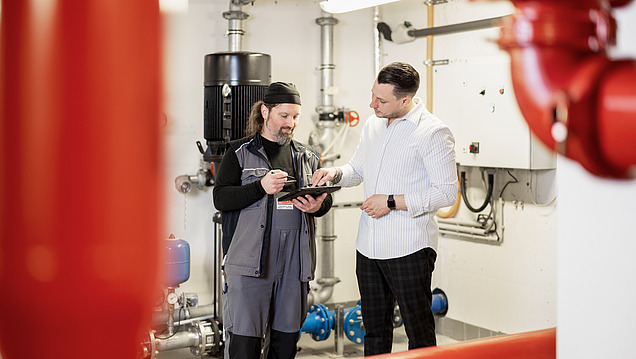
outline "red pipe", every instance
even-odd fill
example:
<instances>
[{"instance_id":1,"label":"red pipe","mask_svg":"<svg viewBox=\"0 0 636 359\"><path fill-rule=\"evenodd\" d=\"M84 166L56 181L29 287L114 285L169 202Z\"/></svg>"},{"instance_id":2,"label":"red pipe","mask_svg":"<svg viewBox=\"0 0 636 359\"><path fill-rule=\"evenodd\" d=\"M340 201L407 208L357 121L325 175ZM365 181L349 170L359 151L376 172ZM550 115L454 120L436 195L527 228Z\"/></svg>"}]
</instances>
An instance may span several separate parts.
<instances>
[{"instance_id":1,"label":"red pipe","mask_svg":"<svg viewBox=\"0 0 636 359\"><path fill-rule=\"evenodd\" d=\"M630 144L636 136L636 84L636 64L633 60L623 61L611 61L604 52L616 40L616 23L610 12L612 6L627 5L632 0L616 0L609 2L602 0L512 0L517 10L511 22L502 27L499 45L511 55L512 79L520 109L531 129L547 146L579 162L590 172L600 176L623 178L636 176L636 152Z\"/></svg>"},{"instance_id":2,"label":"red pipe","mask_svg":"<svg viewBox=\"0 0 636 359\"><path fill-rule=\"evenodd\" d=\"M504 335L483 339L466 341L433 347L422 348L401 352L375 356L375 358L382 359L416 359L425 358L448 359L465 359L484 358L495 359L499 358L514 359L552 359L556 358L556 328L547 329L517 334Z\"/></svg>"},{"instance_id":3,"label":"red pipe","mask_svg":"<svg viewBox=\"0 0 636 359\"><path fill-rule=\"evenodd\" d=\"M158 269L159 214L161 207L158 177L162 176L159 158L160 31L158 2L154 0L57 0L53 1L2 1L0 38L0 234L0 307L3 313L0 322L0 351L3 359L43 356L50 358L135 358L143 331L149 326Z\"/></svg>"}]
</instances>

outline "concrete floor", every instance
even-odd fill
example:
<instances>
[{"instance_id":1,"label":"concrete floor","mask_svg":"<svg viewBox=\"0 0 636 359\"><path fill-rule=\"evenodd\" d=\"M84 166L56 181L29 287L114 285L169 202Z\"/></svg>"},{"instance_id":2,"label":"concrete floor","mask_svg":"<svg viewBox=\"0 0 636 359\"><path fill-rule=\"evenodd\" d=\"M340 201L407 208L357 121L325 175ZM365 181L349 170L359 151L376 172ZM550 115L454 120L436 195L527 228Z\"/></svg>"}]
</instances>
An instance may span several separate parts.
<instances>
[{"instance_id":1,"label":"concrete floor","mask_svg":"<svg viewBox=\"0 0 636 359\"><path fill-rule=\"evenodd\" d=\"M332 358L337 357L333 332L327 340L319 341L314 341L309 334L302 334L298 344L299 350L296 358L301 359L311 359ZM407 339L402 326L395 329L394 334L393 352L399 352L407 350L408 346ZM352 342L345 338L344 343L344 358L359 358L363 357L363 346ZM190 353L189 349L179 349L159 353L158 359L192 359L196 357ZM448 337L438 334L437 339L439 345L454 343L457 341ZM203 358L212 358L206 356Z\"/></svg>"}]
</instances>

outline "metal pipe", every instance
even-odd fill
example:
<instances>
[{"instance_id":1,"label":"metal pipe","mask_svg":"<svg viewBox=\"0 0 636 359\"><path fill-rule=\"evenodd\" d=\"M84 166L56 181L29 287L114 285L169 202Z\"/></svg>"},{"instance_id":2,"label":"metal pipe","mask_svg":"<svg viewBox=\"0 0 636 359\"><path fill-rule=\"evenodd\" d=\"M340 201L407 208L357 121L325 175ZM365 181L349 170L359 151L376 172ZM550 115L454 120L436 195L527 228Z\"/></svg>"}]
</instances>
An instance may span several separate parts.
<instances>
[{"instance_id":1,"label":"metal pipe","mask_svg":"<svg viewBox=\"0 0 636 359\"><path fill-rule=\"evenodd\" d=\"M157 351L161 352L164 351L178 349L194 347L198 346L200 341L198 333L190 331L186 331L184 332L178 332L166 338L162 338L158 337L155 340Z\"/></svg>"},{"instance_id":2,"label":"metal pipe","mask_svg":"<svg viewBox=\"0 0 636 359\"><path fill-rule=\"evenodd\" d=\"M473 21L455 24L436 27L431 27L423 29L416 29L407 31L407 35L414 37L420 37L438 35L443 35L461 32L483 29L500 26L504 20L510 17L510 15L496 17ZM433 5L427 5L427 8L432 8Z\"/></svg>"},{"instance_id":3,"label":"metal pipe","mask_svg":"<svg viewBox=\"0 0 636 359\"><path fill-rule=\"evenodd\" d=\"M320 270L321 276L315 281L321 285L320 289L312 290L308 296L308 304L324 303L333 295L334 285L341 281L335 276L334 263L334 251L335 241L337 237L335 234L334 211L330 211L319 219L319 223L321 231L318 237L321 244L321 265ZM333 166L333 162L328 161L323 164L326 167Z\"/></svg>"},{"instance_id":4,"label":"metal pipe","mask_svg":"<svg viewBox=\"0 0 636 359\"><path fill-rule=\"evenodd\" d=\"M243 2L240 0L230 0L229 12L223 12L223 17L228 20L228 30L226 34L228 38L228 47L230 52L237 52L242 50L242 37L245 33L242 28L242 20L248 19L249 15L242 11Z\"/></svg>"},{"instance_id":5,"label":"metal pipe","mask_svg":"<svg viewBox=\"0 0 636 359\"><path fill-rule=\"evenodd\" d=\"M378 25L380 22L380 7L375 5L373 15L373 23L374 45L374 66L375 74L378 74L383 66L382 55L383 45L381 33L378 29Z\"/></svg>"},{"instance_id":6,"label":"metal pipe","mask_svg":"<svg viewBox=\"0 0 636 359\"><path fill-rule=\"evenodd\" d=\"M322 13L322 17L316 19L316 23L321 26L321 63L320 67L321 79L321 102L316 111L320 114L325 114L334 113L336 109L333 103L333 96L335 92L333 77L333 73L335 69L333 58L333 26L339 22L332 15L323 11Z\"/></svg>"},{"instance_id":7,"label":"metal pipe","mask_svg":"<svg viewBox=\"0 0 636 359\"><path fill-rule=\"evenodd\" d=\"M221 212L216 212L213 217L214 227L215 232L214 239L215 254L216 254L214 261L214 305L213 303L214 308L213 312L216 318L220 318L220 322L223 323L222 312L222 299L223 289L222 287L224 282L222 279L223 274L222 269L223 256L222 239L223 235L221 225Z\"/></svg>"},{"instance_id":8,"label":"metal pipe","mask_svg":"<svg viewBox=\"0 0 636 359\"><path fill-rule=\"evenodd\" d=\"M425 37L427 42L426 55L426 62L425 60L426 68L426 107L429 112L433 113L433 44L433 36L429 35ZM427 26L429 29L434 27L434 10L433 3L429 2L427 5Z\"/></svg>"},{"instance_id":9,"label":"metal pipe","mask_svg":"<svg viewBox=\"0 0 636 359\"><path fill-rule=\"evenodd\" d=\"M319 115L318 132L315 136L318 143L312 144L324 149L329 143L329 139L334 137L335 120L328 115L336 112L333 100L335 90L333 78L333 72L335 68L333 57L333 27L339 22L332 15L323 11L321 17L316 19L316 23L321 26L321 103L316 109ZM321 230L318 237L321 245L321 275L316 281L321 287L308 293L308 304L324 303L331 297L334 287L340 280L334 276L334 242L336 238L334 227L334 211L330 211L318 220ZM333 160L323 159L323 167L333 166Z\"/></svg>"},{"instance_id":10,"label":"metal pipe","mask_svg":"<svg viewBox=\"0 0 636 359\"><path fill-rule=\"evenodd\" d=\"M488 236L485 229L481 228L465 227L460 226L456 226L440 225L439 227L440 231L455 233L471 234L475 235L484 236Z\"/></svg>"},{"instance_id":11,"label":"metal pipe","mask_svg":"<svg viewBox=\"0 0 636 359\"><path fill-rule=\"evenodd\" d=\"M344 357L344 320L345 312L344 305L340 304L335 305L334 315L335 319L334 328L335 332L334 341L335 350L338 357Z\"/></svg>"},{"instance_id":12,"label":"metal pipe","mask_svg":"<svg viewBox=\"0 0 636 359\"><path fill-rule=\"evenodd\" d=\"M215 304L207 304L207 305L195 307L189 307L182 310L177 310L176 324L185 324L186 320L205 319L216 314ZM162 312L154 314L152 319L153 327L157 327L163 325L165 325L168 320L168 314L166 311L162 311Z\"/></svg>"},{"instance_id":13,"label":"metal pipe","mask_svg":"<svg viewBox=\"0 0 636 359\"><path fill-rule=\"evenodd\" d=\"M466 341L434 347L420 348L397 353L385 354L380 355L374 358L383 359L418 359L422 358L453 359L485 358L496 359L502 358L511 359L552 359L556 358L556 328L551 328L535 331L516 334L503 335L482 339Z\"/></svg>"},{"instance_id":14,"label":"metal pipe","mask_svg":"<svg viewBox=\"0 0 636 359\"><path fill-rule=\"evenodd\" d=\"M447 224L460 226L464 226L477 228L481 228L481 227L478 223L474 222L463 221L458 219L450 218L438 218L438 223L443 224L441 223Z\"/></svg>"},{"instance_id":15,"label":"metal pipe","mask_svg":"<svg viewBox=\"0 0 636 359\"><path fill-rule=\"evenodd\" d=\"M500 239L493 235L486 236L459 232L451 231L440 229L439 233L443 235L448 235L461 238L473 240L479 242L495 244L500 244L502 243Z\"/></svg>"}]
</instances>

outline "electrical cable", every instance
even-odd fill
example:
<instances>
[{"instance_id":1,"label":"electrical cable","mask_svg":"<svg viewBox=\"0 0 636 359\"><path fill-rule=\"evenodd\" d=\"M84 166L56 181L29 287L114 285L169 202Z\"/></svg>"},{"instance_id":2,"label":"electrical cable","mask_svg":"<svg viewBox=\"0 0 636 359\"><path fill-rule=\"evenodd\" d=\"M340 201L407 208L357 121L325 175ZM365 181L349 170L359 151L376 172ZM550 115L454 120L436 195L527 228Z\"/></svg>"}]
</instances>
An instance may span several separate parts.
<instances>
[{"instance_id":1,"label":"electrical cable","mask_svg":"<svg viewBox=\"0 0 636 359\"><path fill-rule=\"evenodd\" d=\"M487 194L485 199L483 203L479 208L475 209L470 203L467 197L466 192L466 172L462 170L461 174L461 178L460 182L462 195L464 202L469 210L476 213L483 211L490 202L491 200L493 190L494 176L493 174L488 174L488 183ZM482 177L483 175L483 169L482 171Z\"/></svg>"},{"instance_id":2,"label":"electrical cable","mask_svg":"<svg viewBox=\"0 0 636 359\"><path fill-rule=\"evenodd\" d=\"M519 182L517 178L509 172L511 171L509 170L507 170L508 175L512 177L515 180L513 181L509 181L505 184L500 192L500 193L499 197L501 198L506 187L510 184L518 183Z\"/></svg>"},{"instance_id":3,"label":"electrical cable","mask_svg":"<svg viewBox=\"0 0 636 359\"><path fill-rule=\"evenodd\" d=\"M494 202L493 204L494 200L491 196L490 207L490 211L487 217L482 214L478 215L478 222L482 223L479 221L480 215L483 219L482 227L486 230L486 234L496 233L498 239L499 239L499 235L497 232L497 226L495 209ZM489 226L488 227L488 223L489 219L491 221Z\"/></svg>"},{"instance_id":4,"label":"electrical cable","mask_svg":"<svg viewBox=\"0 0 636 359\"><path fill-rule=\"evenodd\" d=\"M174 333L166 337L159 337L157 334L156 338L159 339L165 340L170 338L177 334L178 333L181 326L181 312L185 310L184 307L180 307L178 313L178 320L176 326L175 324L176 329L175 329ZM163 334L169 328L165 327L167 328L165 329L161 332L158 334Z\"/></svg>"}]
</instances>

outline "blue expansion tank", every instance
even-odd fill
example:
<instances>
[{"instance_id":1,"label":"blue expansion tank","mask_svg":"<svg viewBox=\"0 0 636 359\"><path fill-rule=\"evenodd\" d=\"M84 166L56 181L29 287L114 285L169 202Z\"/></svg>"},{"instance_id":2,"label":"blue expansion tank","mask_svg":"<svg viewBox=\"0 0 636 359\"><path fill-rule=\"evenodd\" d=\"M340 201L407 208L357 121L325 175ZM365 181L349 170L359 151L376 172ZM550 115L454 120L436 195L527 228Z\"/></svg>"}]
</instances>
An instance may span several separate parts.
<instances>
[{"instance_id":1,"label":"blue expansion tank","mask_svg":"<svg viewBox=\"0 0 636 359\"><path fill-rule=\"evenodd\" d=\"M164 241L163 251L164 267L163 265L164 271L162 279L163 284L170 287L176 287L180 284L188 280L190 275L190 247L187 241L175 238L172 233L169 238Z\"/></svg>"}]
</instances>

